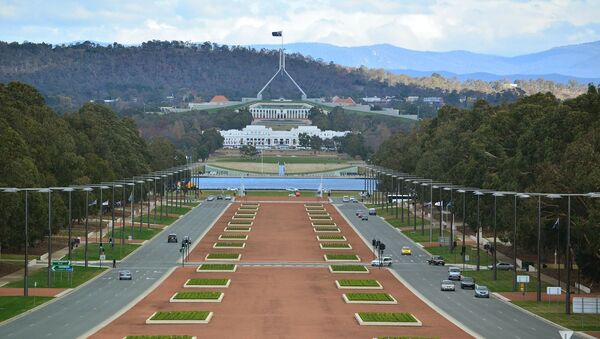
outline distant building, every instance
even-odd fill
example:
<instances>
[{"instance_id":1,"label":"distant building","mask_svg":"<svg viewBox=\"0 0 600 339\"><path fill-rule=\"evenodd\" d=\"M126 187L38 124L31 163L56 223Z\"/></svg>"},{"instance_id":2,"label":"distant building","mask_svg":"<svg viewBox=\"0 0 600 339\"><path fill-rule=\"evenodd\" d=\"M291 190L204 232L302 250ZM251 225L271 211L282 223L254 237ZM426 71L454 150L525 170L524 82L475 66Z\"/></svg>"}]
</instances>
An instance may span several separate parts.
<instances>
[{"instance_id":1,"label":"distant building","mask_svg":"<svg viewBox=\"0 0 600 339\"><path fill-rule=\"evenodd\" d=\"M408 103L413 103L418 101L419 100L419 96L409 96L404 100Z\"/></svg>"},{"instance_id":2,"label":"distant building","mask_svg":"<svg viewBox=\"0 0 600 339\"><path fill-rule=\"evenodd\" d=\"M336 96L334 98L333 96L332 103L333 103L337 105L344 106L352 106L357 105L351 97L345 98L344 98Z\"/></svg>"},{"instance_id":3,"label":"distant building","mask_svg":"<svg viewBox=\"0 0 600 339\"><path fill-rule=\"evenodd\" d=\"M229 99L226 97L222 95L215 95L210 101L210 103L214 105L215 104L224 104L229 102Z\"/></svg>"},{"instance_id":4,"label":"distant building","mask_svg":"<svg viewBox=\"0 0 600 339\"><path fill-rule=\"evenodd\" d=\"M310 136L316 135L323 139L330 139L334 137L341 137L351 132L346 131L342 132L327 130L323 131L315 126L300 126L287 131L275 131L271 128L260 125L249 125L241 130L225 130L220 132L224 139L223 146L230 148L238 148L244 145L253 145L258 148L296 147L299 145L298 135L304 132Z\"/></svg>"},{"instance_id":5,"label":"distant building","mask_svg":"<svg viewBox=\"0 0 600 339\"><path fill-rule=\"evenodd\" d=\"M424 97L423 100L424 103L432 104L439 104L439 105L443 104L443 98L439 97Z\"/></svg>"},{"instance_id":6,"label":"distant building","mask_svg":"<svg viewBox=\"0 0 600 339\"><path fill-rule=\"evenodd\" d=\"M372 97L366 97L362 98L362 101L366 103L380 103L384 100L383 99L376 96Z\"/></svg>"},{"instance_id":7,"label":"distant building","mask_svg":"<svg viewBox=\"0 0 600 339\"><path fill-rule=\"evenodd\" d=\"M314 106L303 103L272 102L263 102L250 105L249 110L254 119L283 120L301 120L308 119L310 109Z\"/></svg>"}]
</instances>

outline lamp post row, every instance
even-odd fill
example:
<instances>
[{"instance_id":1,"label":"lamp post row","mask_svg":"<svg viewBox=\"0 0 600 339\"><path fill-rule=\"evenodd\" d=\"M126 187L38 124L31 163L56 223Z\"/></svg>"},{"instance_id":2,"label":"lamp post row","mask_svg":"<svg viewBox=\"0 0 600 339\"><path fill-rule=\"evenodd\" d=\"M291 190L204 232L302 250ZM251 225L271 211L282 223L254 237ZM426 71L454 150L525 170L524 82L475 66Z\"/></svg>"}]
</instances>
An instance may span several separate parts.
<instances>
[{"instance_id":1,"label":"lamp post row","mask_svg":"<svg viewBox=\"0 0 600 339\"><path fill-rule=\"evenodd\" d=\"M516 268L517 247L516 246L518 225L517 214L517 199L526 199L536 196L538 201L537 254L536 273L537 277L536 288L536 295L537 301L541 301L541 239L542 235L541 228L541 197L552 199L567 198L566 262L567 268L566 301L565 312L570 315L570 304L571 290L570 285L572 261L572 250L570 242L571 207L571 197L576 196L582 197L599 198L600 193L570 194L507 192L457 186L450 183L437 183L430 179L419 178L409 174L402 173L376 166L368 166L365 170L365 190L373 196L376 205L383 200L382 179L387 176L392 178L392 189L395 193L397 207L397 200L401 200L401 220L404 221L404 191L403 182L411 182L415 185L414 190L416 195L416 185L420 184L423 188L422 193L422 215L424 211L423 198L424 187L430 186L431 225L430 230L430 241L432 240L433 218L433 189L440 188L440 236L442 235L443 203L442 190L450 191L452 202L452 194L453 190L463 194L463 210L462 217L463 221L462 244L461 254L464 266L466 252L465 241L466 225L465 221L466 215L466 192L472 192L477 198L477 216L476 220L477 228L476 236L477 248L476 269L480 270L480 232L481 228L480 209L480 197L488 193L494 197L493 230L493 279L497 280L497 256L496 252L497 240L497 197L514 196L513 207L513 289L517 289L516 277L517 273ZM416 232L416 197L413 197L415 207L414 212L414 224ZM453 248L453 226L450 230L451 237L449 247ZM454 207L450 214L454 217Z\"/></svg>"}]
</instances>

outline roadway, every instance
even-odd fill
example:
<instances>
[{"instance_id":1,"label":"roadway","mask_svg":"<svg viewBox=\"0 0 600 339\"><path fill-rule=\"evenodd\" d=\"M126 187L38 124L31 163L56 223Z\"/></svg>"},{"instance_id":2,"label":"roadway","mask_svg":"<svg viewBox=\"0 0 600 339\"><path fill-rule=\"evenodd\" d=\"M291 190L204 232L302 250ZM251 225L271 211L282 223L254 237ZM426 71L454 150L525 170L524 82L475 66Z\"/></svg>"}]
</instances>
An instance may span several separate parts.
<instances>
[{"instance_id":1,"label":"roadway","mask_svg":"<svg viewBox=\"0 0 600 339\"><path fill-rule=\"evenodd\" d=\"M207 229L228 206L228 202L214 201L202 204L177 221L118 264L117 269L111 269L100 277L64 296L55 300L48 304L19 318L0 326L0 338L77 338L87 333L95 327L126 308L147 291L174 267L178 265L181 255L179 251L182 236L189 235L193 245ZM132 272L132 281L118 281L118 270L128 270ZM167 243L166 238L167 233L177 233L180 243Z\"/></svg>"},{"instance_id":2,"label":"roadway","mask_svg":"<svg viewBox=\"0 0 600 339\"><path fill-rule=\"evenodd\" d=\"M503 339L508 338L560 338L559 332L560 328L514 307L492 296L491 299L475 298L473 290L461 290L458 282L456 292L440 292L440 281L447 278L447 266L431 266L426 263L429 254L381 218L372 216L366 221L359 220L355 214L357 209L368 211L361 203L342 203L341 198L333 198L334 203L360 234L370 245L371 239L378 239L386 244L385 255L391 255L394 261L391 268L411 286L412 290L418 292L438 308L452 317L477 334L482 337ZM409 246L412 250L412 256L402 256L400 252L402 246Z\"/></svg>"}]
</instances>

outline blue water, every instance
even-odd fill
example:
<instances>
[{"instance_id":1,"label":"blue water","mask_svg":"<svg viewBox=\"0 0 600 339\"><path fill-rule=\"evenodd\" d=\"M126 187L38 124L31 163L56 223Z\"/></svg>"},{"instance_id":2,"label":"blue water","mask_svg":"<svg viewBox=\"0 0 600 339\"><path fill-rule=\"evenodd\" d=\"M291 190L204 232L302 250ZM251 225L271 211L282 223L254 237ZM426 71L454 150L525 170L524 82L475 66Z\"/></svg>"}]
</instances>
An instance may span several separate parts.
<instances>
[{"instance_id":1,"label":"blue water","mask_svg":"<svg viewBox=\"0 0 600 339\"><path fill-rule=\"evenodd\" d=\"M261 177L245 177L242 179L238 177L201 177L192 179L200 189L216 189L239 188L243 182L245 189L255 189L272 190L292 188L296 188L302 190L310 190L317 191L322 181L322 188L326 190L342 190L363 191L365 183L364 179L356 178L319 178Z\"/></svg>"}]
</instances>

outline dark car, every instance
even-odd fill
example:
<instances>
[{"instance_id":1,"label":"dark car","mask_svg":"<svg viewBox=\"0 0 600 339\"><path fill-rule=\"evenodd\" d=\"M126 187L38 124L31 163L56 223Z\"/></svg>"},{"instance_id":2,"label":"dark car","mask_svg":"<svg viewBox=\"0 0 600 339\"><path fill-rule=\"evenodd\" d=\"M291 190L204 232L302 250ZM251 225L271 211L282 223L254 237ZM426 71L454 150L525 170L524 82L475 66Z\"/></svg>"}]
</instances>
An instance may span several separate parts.
<instances>
[{"instance_id":1,"label":"dark car","mask_svg":"<svg viewBox=\"0 0 600 339\"><path fill-rule=\"evenodd\" d=\"M427 263L430 265L440 265L444 266L445 265L445 261L443 257L439 256L432 256L431 258L427 260Z\"/></svg>"},{"instance_id":2,"label":"dark car","mask_svg":"<svg viewBox=\"0 0 600 339\"><path fill-rule=\"evenodd\" d=\"M219 200L223 200L224 199L222 195L218 195L216 199Z\"/></svg>"},{"instance_id":3,"label":"dark car","mask_svg":"<svg viewBox=\"0 0 600 339\"><path fill-rule=\"evenodd\" d=\"M475 279L471 277L462 277L461 284L461 289L475 289Z\"/></svg>"},{"instance_id":4,"label":"dark car","mask_svg":"<svg viewBox=\"0 0 600 339\"><path fill-rule=\"evenodd\" d=\"M368 220L368 216L365 214L366 215L362 215L361 218L363 221L364 221Z\"/></svg>"},{"instance_id":5,"label":"dark car","mask_svg":"<svg viewBox=\"0 0 600 339\"><path fill-rule=\"evenodd\" d=\"M178 242L177 235L175 234L169 234L168 237L168 243L176 243Z\"/></svg>"}]
</instances>

